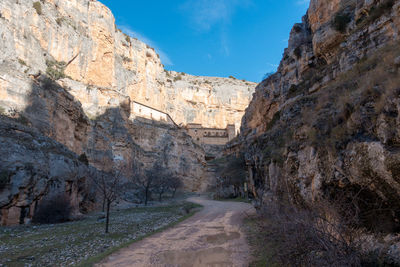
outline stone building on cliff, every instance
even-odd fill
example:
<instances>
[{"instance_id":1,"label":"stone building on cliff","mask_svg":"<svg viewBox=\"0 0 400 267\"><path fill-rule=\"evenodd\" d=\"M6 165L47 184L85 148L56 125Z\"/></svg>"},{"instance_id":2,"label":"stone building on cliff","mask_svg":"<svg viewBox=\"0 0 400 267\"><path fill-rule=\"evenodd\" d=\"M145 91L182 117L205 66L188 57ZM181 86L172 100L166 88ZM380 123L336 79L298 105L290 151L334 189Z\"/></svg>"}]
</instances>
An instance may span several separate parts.
<instances>
[{"instance_id":1,"label":"stone building on cliff","mask_svg":"<svg viewBox=\"0 0 400 267\"><path fill-rule=\"evenodd\" d=\"M235 129L235 125L228 125L226 129L208 128L203 127L201 124L196 124L192 123L187 125L188 134L193 138L195 142L206 145L224 145L233 139L236 135Z\"/></svg>"}]
</instances>

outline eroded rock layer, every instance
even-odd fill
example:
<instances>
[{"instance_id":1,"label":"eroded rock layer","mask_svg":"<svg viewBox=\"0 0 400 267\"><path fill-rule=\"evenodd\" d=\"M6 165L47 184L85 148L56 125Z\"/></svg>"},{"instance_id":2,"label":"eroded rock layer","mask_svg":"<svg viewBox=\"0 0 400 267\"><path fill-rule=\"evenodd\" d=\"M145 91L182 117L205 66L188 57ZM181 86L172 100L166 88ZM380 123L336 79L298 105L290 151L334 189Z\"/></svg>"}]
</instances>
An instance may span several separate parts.
<instances>
[{"instance_id":1,"label":"eroded rock layer","mask_svg":"<svg viewBox=\"0 0 400 267\"><path fill-rule=\"evenodd\" d=\"M36 144L37 139L58 143L60 148L67 150L72 154L70 168L78 188L82 177L87 177L87 172L78 170L78 156L85 154L91 166L106 170L114 165L123 166L127 174L135 162L143 163L145 168L162 159L164 166L172 170L183 179L186 190L195 191L204 190L207 185L205 166L205 152L203 148L195 144L182 126L188 123L199 123L206 127L226 128L227 124L234 124L239 128L241 118L256 84L234 79L191 76L187 74L165 71L158 55L151 47L122 33L116 27L114 18L110 10L98 1L88 0L65 1L61 0L25 1L4 0L0 2L0 99L0 112L4 118L11 117L18 126L36 133L26 141ZM49 185L53 175L44 170L52 170L51 155L35 156L42 153L40 146L29 147L26 157L14 162L6 158L0 159L0 167L4 175L4 187L0 188L1 196L2 223L7 224L25 220L26 214L33 214L32 205L53 190ZM134 102L148 106L156 112L165 112L175 123L170 124L144 118L135 111ZM36 156L43 164L36 176L23 171L35 162ZM0 152L7 156L24 152L26 147L13 151L14 146L1 145ZM10 143L18 143L19 135L12 136L8 131L2 131L0 136ZM37 191L33 185L40 175L45 181ZM75 207L83 204L84 192L79 191ZM60 191L67 190L67 183L60 183ZM60 154L56 145L54 154ZM27 177L20 178L23 172Z\"/></svg>"},{"instance_id":2,"label":"eroded rock layer","mask_svg":"<svg viewBox=\"0 0 400 267\"><path fill-rule=\"evenodd\" d=\"M310 7L302 23L296 24L291 31L289 43L277 72L259 85L243 119L240 141L230 145L233 151L241 150L246 156L253 193L263 203L275 199L279 199L302 206L307 206L322 198L330 199L342 193L357 197L361 224L366 228L391 232L400 230L400 171L400 114L400 1L382 0L353 1L349 0L311 0Z\"/></svg>"}]
</instances>

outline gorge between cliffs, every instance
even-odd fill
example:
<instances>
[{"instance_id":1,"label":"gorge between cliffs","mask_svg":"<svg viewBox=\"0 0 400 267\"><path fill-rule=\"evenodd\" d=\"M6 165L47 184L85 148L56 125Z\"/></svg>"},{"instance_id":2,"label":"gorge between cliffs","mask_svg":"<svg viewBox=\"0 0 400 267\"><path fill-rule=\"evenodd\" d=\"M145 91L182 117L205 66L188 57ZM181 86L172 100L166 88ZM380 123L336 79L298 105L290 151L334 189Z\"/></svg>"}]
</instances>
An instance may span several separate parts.
<instances>
[{"instance_id":1,"label":"gorge between cliffs","mask_svg":"<svg viewBox=\"0 0 400 267\"><path fill-rule=\"evenodd\" d=\"M192 75L166 69L156 49L119 29L110 9L97 0L0 0L0 208L0 259L0 266L64 266L68 265L131 266L400 266L400 0L311 0L301 23L294 24L277 71L268 75L258 84L233 77L225 78ZM130 246L131 243L166 227L172 228ZM103 224L107 224L105 233L95 233ZM34 239L42 249L32 250ZM248 203L225 202L229 199ZM87 246L86 253L77 252ZM65 244L53 243L60 239ZM196 213L193 217L175 226Z\"/></svg>"}]
</instances>

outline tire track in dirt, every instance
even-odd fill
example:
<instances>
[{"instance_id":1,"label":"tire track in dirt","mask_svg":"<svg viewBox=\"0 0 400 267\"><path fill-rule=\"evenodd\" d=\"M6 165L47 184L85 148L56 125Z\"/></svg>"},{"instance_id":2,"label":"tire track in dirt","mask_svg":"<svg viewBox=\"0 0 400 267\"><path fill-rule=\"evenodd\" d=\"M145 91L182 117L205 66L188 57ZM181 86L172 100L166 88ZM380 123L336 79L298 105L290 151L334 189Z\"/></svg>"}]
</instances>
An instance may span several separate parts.
<instances>
[{"instance_id":1,"label":"tire track in dirt","mask_svg":"<svg viewBox=\"0 0 400 267\"><path fill-rule=\"evenodd\" d=\"M247 214L254 213L254 208L249 204L238 202L226 202L214 201L199 197L193 197L188 200L203 205L203 209L187 220L163 232L147 238L132 245L113 254L96 266L167 266L192 267L213 266L223 267L238 266L247 266L250 259L249 249L246 238L240 227L243 219Z\"/></svg>"}]
</instances>

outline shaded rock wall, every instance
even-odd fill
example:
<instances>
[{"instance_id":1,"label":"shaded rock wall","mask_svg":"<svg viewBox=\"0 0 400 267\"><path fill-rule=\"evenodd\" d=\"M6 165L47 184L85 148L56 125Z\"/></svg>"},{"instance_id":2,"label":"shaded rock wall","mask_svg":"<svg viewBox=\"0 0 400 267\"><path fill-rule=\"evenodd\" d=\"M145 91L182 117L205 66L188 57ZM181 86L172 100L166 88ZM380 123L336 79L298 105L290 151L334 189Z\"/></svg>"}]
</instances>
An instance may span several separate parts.
<instances>
[{"instance_id":1,"label":"shaded rock wall","mask_svg":"<svg viewBox=\"0 0 400 267\"><path fill-rule=\"evenodd\" d=\"M1 153L0 164L1 170L0 207L0 225L10 225L28 222L32 217L37 206L41 199L45 196L56 195L65 193L70 197L72 206L74 207L73 216L89 210L93 208L95 197L95 192L89 187L90 183L88 180L90 169L85 164L78 160L76 154L69 150L61 144L39 133L38 131L5 117L0 117L0 137Z\"/></svg>"},{"instance_id":2,"label":"shaded rock wall","mask_svg":"<svg viewBox=\"0 0 400 267\"><path fill-rule=\"evenodd\" d=\"M302 23L294 25L290 35L289 43L277 72L259 85L242 121L242 129L239 141L231 144L231 152L242 151L246 156L253 193L262 204L277 198L301 206L307 206L322 198L331 198L333 193L344 192L352 195L361 190L362 198L358 204L361 224L370 229L386 231L398 231L400 214L399 189L400 174L397 167L400 163L399 142L399 112L400 94L399 64L395 59L400 57L399 43L400 25L400 1L343 1L312 0L307 14ZM382 208L381 213L376 211L378 206Z\"/></svg>"},{"instance_id":3,"label":"shaded rock wall","mask_svg":"<svg viewBox=\"0 0 400 267\"><path fill-rule=\"evenodd\" d=\"M149 168L156 160L165 159L163 164L183 179L186 190L195 191L204 190L207 184L204 149L193 143L183 128L141 119L131 109L133 100L168 113L179 126L192 122L211 127L225 128L227 124L239 124L255 87L254 83L225 78L197 77L181 73L165 71L158 55L151 47L122 33L115 25L115 20L110 10L98 1L88 0L64 1L60 0L26 1L5 0L0 3L0 113L10 118L26 131L35 132L28 143L40 138L49 143L58 142L54 149L57 156L65 149L76 156L66 160L72 173L79 173L73 183L78 188L88 173L77 169L82 168L76 161L78 155L86 154L91 166L107 171L115 165L122 165L128 175L134 162L140 162ZM9 174L4 188L0 189L2 196L2 224L14 224L25 219L26 211L30 217L35 210L30 208L53 190L50 185L53 177L46 172L53 169L51 155L42 151L40 146L30 147L29 153L18 161L23 165L35 161L35 153L43 166L33 172L18 171L20 167L5 160L0 162L0 169ZM18 155L29 148L10 146L0 146L0 152L9 155ZM82 211L84 191L74 191L74 209ZM10 144L18 141L7 131L1 131L0 136ZM60 190L68 191L71 186L66 174L59 186ZM21 174L25 173L23 185L18 185ZM39 190L35 185L39 180L44 181ZM48 177L40 180L39 176Z\"/></svg>"}]
</instances>

